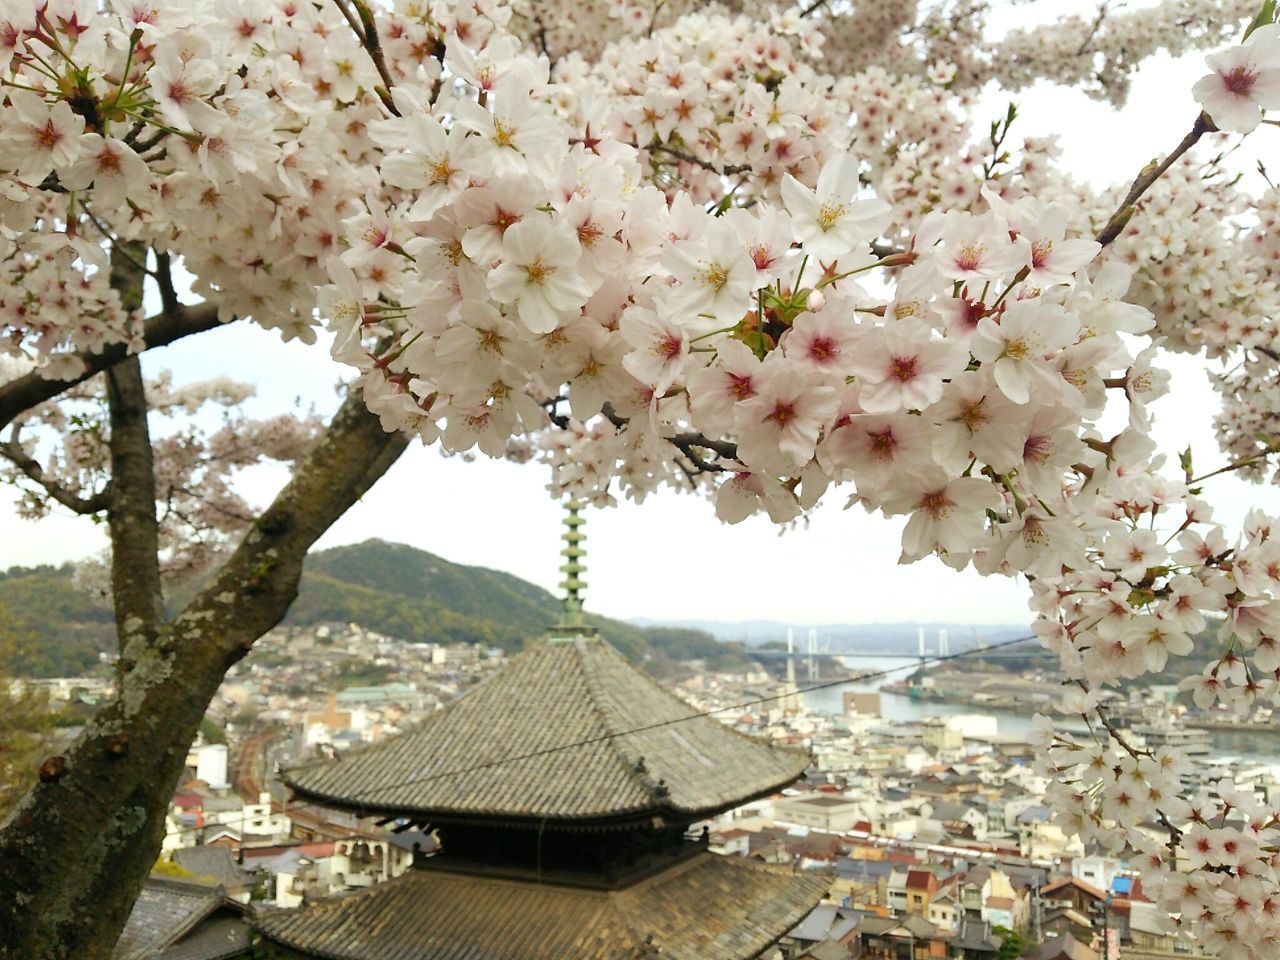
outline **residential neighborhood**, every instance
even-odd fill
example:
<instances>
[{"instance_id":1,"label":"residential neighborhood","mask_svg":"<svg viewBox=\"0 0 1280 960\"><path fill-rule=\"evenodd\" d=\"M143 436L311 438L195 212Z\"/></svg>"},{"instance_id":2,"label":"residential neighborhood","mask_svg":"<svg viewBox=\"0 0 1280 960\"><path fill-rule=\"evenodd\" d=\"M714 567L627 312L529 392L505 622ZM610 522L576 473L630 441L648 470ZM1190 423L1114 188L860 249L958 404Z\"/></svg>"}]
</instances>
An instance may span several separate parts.
<instances>
[{"instance_id":1,"label":"residential neighborhood","mask_svg":"<svg viewBox=\"0 0 1280 960\"><path fill-rule=\"evenodd\" d=\"M691 827L713 853L821 877L827 888L821 902L763 956L820 960L1031 957L1043 960L1145 959L1201 956L1144 894L1141 877L1124 859L1086 848L1054 824L1043 801L1047 781L1033 770L1026 743L1001 740L991 719L980 714L932 718L908 728L877 716L879 695L862 690L844 696L839 714L812 709L793 682L754 668L741 673L692 672L671 689L737 732L808 753L813 761L801 780L773 795L760 797ZM317 758L337 758L358 745L381 743L409 729L500 670L511 659L495 652L404 642L350 625L331 624L309 633L281 629L228 675L210 713L227 730L226 744L196 740L188 758L188 776L172 798L163 857L128 929L143 925L158 902L173 902L201 920L171 927L175 943L204 929L243 929L246 944L253 915L327 901L388 882L433 857L438 838L411 825L344 812L297 798L279 780L279 771ZM395 681L351 683L348 664L359 661L373 672L359 681L394 675ZM127 947L139 938L124 940L116 958L143 956ZM186 889L194 884L210 892L201 898Z\"/></svg>"}]
</instances>

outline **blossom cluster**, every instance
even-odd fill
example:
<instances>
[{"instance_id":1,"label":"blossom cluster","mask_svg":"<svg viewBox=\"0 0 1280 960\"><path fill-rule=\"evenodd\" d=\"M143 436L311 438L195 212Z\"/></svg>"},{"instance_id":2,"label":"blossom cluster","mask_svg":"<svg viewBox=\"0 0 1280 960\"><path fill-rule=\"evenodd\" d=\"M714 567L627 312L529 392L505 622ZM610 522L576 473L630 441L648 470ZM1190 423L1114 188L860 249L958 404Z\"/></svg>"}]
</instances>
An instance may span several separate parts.
<instances>
[{"instance_id":1,"label":"blossom cluster","mask_svg":"<svg viewBox=\"0 0 1280 960\"><path fill-rule=\"evenodd\" d=\"M1040 752L1039 766L1055 779L1048 792L1070 829L1083 839L1127 856L1141 875L1144 895L1151 897L1168 913L1167 932L1193 937L1206 955L1229 959L1273 956L1280 945L1273 917L1280 905L1280 860L1275 851L1279 834L1275 812L1259 801L1254 791L1223 778L1209 790L1187 789L1194 776L1187 759L1167 749L1149 750L1134 748L1118 730L1083 743L1072 735L1054 732L1046 722L1032 740Z\"/></svg>"},{"instance_id":2,"label":"blossom cluster","mask_svg":"<svg viewBox=\"0 0 1280 960\"><path fill-rule=\"evenodd\" d=\"M255 512L236 482L246 469L270 463L291 464L304 455L320 432L320 419L309 413L258 418L245 409L256 393L253 386L221 378L175 386L169 373L146 381L145 392L151 421L153 458L158 502L158 530L162 572L168 582L180 583L204 572L252 522ZM40 404L16 418L0 448L0 482L17 488L19 514L31 520L46 516L57 502L86 514L100 511L110 489L110 427L103 385L92 379L69 389L57 403ZM0 362L0 373L15 379L29 370L28 362Z\"/></svg>"},{"instance_id":3,"label":"blossom cluster","mask_svg":"<svg viewBox=\"0 0 1280 960\"><path fill-rule=\"evenodd\" d=\"M1015 87L1034 71L1068 79L1086 57L1112 96L1137 51L1219 37L1249 13L1232 4L1219 22L1189 0L1156 5L1150 23L1176 14L1202 26L1161 41L1142 18L1065 24L1046 54L1025 50L998 70L981 56L982 5L964 0L927 12L887 3L733 14L630 0L570 6L409 0L375 16L364 3L107 4L54 0L39 8L4 7L0 32L0 234L2 350L57 377L77 373L78 354L139 340L139 318L122 308L101 245L127 239L181 260L218 310L310 339L318 312L382 424L454 450L500 455L542 432L554 489L606 503L618 490L639 499L665 482L703 489L727 522L760 512L787 523L836 490L851 504L905 519L901 561L936 555L952 567L1031 578L1038 633L1082 687L1081 713L1101 707L1105 690L1197 650L1209 658L1193 696L1241 710L1280 698L1280 564L1270 518L1255 515L1235 540L1214 521L1189 462L1171 477L1150 438L1151 406L1168 388L1153 343L1248 358L1224 383L1224 439L1247 458L1268 454L1277 357L1274 195L1257 205L1222 172L1184 159L1148 188L1141 209L1073 182L1049 140L1010 141L1013 108L975 138L964 92L993 74ZM1145 854L1164 902L1216 943L1238 930L1229 902L1268 903L1280 888L1261 847L1226 851L1224 813L1270 823L1227 785L1197 819L1176 797L1176 763L1102 737L1092 746L1053 740L1059 805L1089 837ZM211 460L236 465L242 439L287 460L307 438L289 423L234 423L199 444L176 434L160 441L165 488L207 487L186 537L239 510L231 487L200 473ZM1273 108L1280 47L1271 24L1209 59L1196 131L1249 131ZM102 476L102 430L71 429L48 469L66 477L77 498ZM1240 955L1267 956L1280 922L1260 905ZM1136 797L1163 817L1163 847L1134 818ZM167 410L198 402L160 385L151 399ZM1176 874L1185 866L1214 874L1189 893ZM585 24L600 26L576 54L560 46ZM1214 857L1187 851L1205 835Z\"/></svg>"}]
</instances>

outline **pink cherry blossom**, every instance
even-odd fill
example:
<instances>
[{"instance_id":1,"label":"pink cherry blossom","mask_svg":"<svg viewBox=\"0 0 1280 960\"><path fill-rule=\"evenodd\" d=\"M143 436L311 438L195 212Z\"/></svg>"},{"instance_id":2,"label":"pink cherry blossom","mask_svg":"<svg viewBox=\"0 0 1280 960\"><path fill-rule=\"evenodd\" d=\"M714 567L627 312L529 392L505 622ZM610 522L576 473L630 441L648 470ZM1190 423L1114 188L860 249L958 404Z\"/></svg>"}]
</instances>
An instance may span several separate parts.
<instances>
[{"instance_id":1,"label":"pink cherry blossom","mask_svg":"<svg viewBox=\"0 0 1280 960\"><path fill-rule=\"evenodd\" d=\"M941 398L944 381L964 369L968 356L963 347L949 340L935 337L927 326L917 320L904 320L889 326L868 331L861 340L857 354L849 366L862 384L859 396L862 407L869 412L878 413L904 409L922 410Z\"/></svg>"},{"instance_id":2,"label":"pink cherry blossom","mask_svg":"<svg viewBox=\"0 0 1280 960\"><path fill-rule=\"evenodd\" d=\"M1253 131L1261 121L1262 110L1280 108L1280 26L1266 25L1255 30L1244 43L1208 56L1206 62L1212 72L1195 83L1191 93L1219 129L1245 133Z\"/></svg>"}]
</instances>

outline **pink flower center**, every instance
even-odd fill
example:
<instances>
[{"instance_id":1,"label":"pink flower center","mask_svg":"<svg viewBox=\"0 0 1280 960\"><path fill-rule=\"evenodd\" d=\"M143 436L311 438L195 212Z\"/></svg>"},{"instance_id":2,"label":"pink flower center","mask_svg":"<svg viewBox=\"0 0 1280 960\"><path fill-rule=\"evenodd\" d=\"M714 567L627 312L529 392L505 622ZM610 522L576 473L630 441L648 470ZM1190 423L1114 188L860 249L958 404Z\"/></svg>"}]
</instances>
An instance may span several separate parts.
<instances>
[{"instance_id":1,"label":"pink flower center","mask_svg":"<svg viewBox=\"0 0 1280 960\"><path fill-rule=\"evenodd\" d=\"M774 411L765 419L775 421L780 427L784 427L796 417L796 413L794 404L784 401L779 401L775 404Z\"/></svg>"},{"instance_id":2,"label":"pink flower center","mask_svg":"<svg viewBox=\"0 0 1280 960\"><path fill-rule=\"evenodd\" d=\"M957 417L958 421L962 423L972 431L989 422L991 418L984 410L985 397L968 403L962 407Z\"/></svg>"},{"instance_id":3,"label":"pink flower center","mask_svg":"<svg viewBox=\"0 0 1280 960\"><path fill-rule=\"evenodd\" d=\"M655 347L655 352L660 356L668 360L674 359L680 355L682 348L683 342L682 338L673 334L667 334L658 340Z\"/></svg>"},{"instance_id":4,"label":"pink flower center","mask_svg":"<svg viewBox=\"0 0 1280 960\"><path fill-rule=\"evenodd\" d=\"M1024 461L1044 464L1048 460L1052 446L1048 437L1032 435L1028 437L1024 444Z\"/></svg>"},{"instance_id":5,"label":"pink flower center","mask_svg":"<svg viewBox=\"0 0 1280 960\"><path fill-rule=\"evenodd\" d=\"M764 270L770 268L776 259L766 248L759 246L751 247L750 254L755 265L758 270Z\"/></svg>"},{"instance_id":6,"label":"pink flower center","mask_svg":"<svg viewBox=\"0 0 1280 960\"><path fill-rule=\"evenodd\" d=\"M519 220L519 215L506 211L501 208L497 208L490 223L498 232L501 236L513 224Z\"/></svg>"},{"instance_id":7,"label":"pink flower center","mask_svg":"<svg viewBox=\"0 0 1280 960\"><path fill-rule=\"evenodd\" d=\"M169 84L167 94L169 100L175 104L182 104L191 99L191 94L185 82L179 80L175 80Z\"/></svg>"},{"instance_id":8,"label":"pink flower center","mask_svg":"<svg viewBox=\"0 0 1280 960\"><path fill-rule=\"evenodd\" d=\"M970 244L961 248L955 258L955 264L960 270L971 271L977 269L981 263L985 252L985 246L980 244Z\"/></svg>"},{"instance_id":9,"label":"pink flower center","mask_svg":"<svg viewBox=\"0 0 1280 960\"><path fill-rule=\"evenodd\" d=\"M883 461L892 460L897 444L896 440L891 429L887 428L881 432L869 432L868 437L871 454L877 459Z\"/></svg>"},{"instance_id":10,"label":"pink flower center","mask_svg":"<svg viewBox=\"0 0 1280 960\"><path fill-rule=\"evenodd\" d=\"M935 520L945 517L953 504L948 498L945 489L922 495L917 508L927 513Z\"/></svg>"},{"instance_id":11,"label":"pink flower center","mask_svg":"<svg viewBox=\"0 0 1280 960\"><path fill-rule=\"evenodd\" d=\"M95 159L99 171L109 171L118 173L120 170L120 157L110 145L105 145Z\"/></svg>"},{"instance_id":12,"label":"pink flower center","mask_svg":"<svg viewBox=\"0 0 1280 960\"><path fill-rule=\"evenodd\" d=\"M740 401L753 397L756 393L752 379L749 375L739 375L728 372L729 385L728 389L735 399Z\"/></svg>"},{"instance_id":13,"label":"pink flower center","mask_svg":"<svg viewBox=\"0 0 1280 960\"><path fill-rule=\"evenodd\" d=\"M890 377L900 382L906 382L914 378L917 373L917 358L913 356L903 357L891 357L889 368Z\"/></svg>"},{"instance_id":14,"label":"pink flower center","mask_svg":"<svg viewBox=\"0 0 1280 960\"><path fill-rule=\"evenodd\" d=\"M1241 65L1233 68L1226 74L1221 75L1225 87L1230 93L1241 96L1246 95L1251 91L1258 76L1246 66Z\"/></svg>"},{"instance_id":15,"label":"pink flower center","mask_svg":"<svg viewBox=\"0 0 1280 960\"><path fill-rule=\"evenodd\" d=\"M817 362L826 362L837 356L839 352L838 345L834 339L820 336L814 338L810 345L809 350L810 357Z\"/></svg>"},{"instance_id":16,"label":"pink flower center","mask_svg":"<svg viewBox=\"0 0 1280 960\"><path fill-rule=\"evenodd\" d=\"M54 149L62 138L62 134L58 131L51 120L48 120L43 127L36 131L36 140L40 147L46 150L50 150Z\"/></svg>"}]
</instances>

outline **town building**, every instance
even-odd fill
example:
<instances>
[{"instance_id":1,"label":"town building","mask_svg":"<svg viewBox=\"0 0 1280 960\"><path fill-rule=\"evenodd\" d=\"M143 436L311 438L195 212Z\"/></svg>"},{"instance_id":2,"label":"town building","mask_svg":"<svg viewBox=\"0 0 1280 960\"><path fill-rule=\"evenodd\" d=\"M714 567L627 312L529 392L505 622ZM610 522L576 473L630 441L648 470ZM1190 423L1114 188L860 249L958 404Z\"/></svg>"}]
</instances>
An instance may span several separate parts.
<instances>
[{"instance_id":1,"label":"town building","mask_svg":"<svg viewBox=\"0 0 1280 960\"><path fill-rule=\"evenodd\" d=\"M289 771L284 780L301 798L436 833L440 850L417 858L403 875L351 896L262 915L258 926L270 941L296 956L346 960L503 958L507 960L610 960L657 955L672 960L750 960L771 947L813 909L828 888L828 877L716 855L708 850L709 832L689 838L692 825L791 784L805 772L808 754L746 737L690 707L636 669L584 624L581 612L581 517L571 504L565 552L566 598L560 623L497 674L404 735Z\"/></svg>"}]
</instances>

